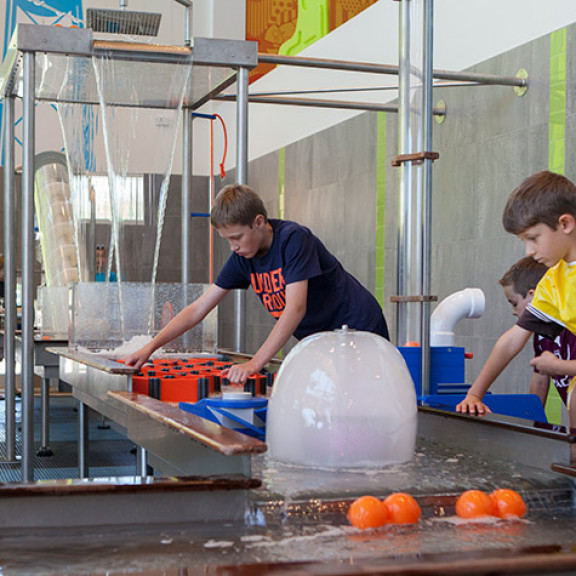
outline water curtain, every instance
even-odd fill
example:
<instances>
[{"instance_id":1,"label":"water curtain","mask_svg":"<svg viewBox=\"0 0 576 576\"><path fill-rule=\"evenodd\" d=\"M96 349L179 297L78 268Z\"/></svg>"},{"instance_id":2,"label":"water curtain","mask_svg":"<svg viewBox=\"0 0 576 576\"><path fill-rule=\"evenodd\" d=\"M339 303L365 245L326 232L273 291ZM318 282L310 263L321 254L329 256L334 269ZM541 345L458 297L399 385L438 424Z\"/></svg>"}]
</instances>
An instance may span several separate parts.
<instances>
[{"instance_id":1,"label":"water curtain","mask_svg":"<svg viewBox=\"0 0 576 576\"><path fill-rule=\"evenodd\" d=\"M113 59L113 53L105 53L83 62L75 59L60 76L62 84L59 93L58 111L68 165L72 201L79 244L91 258L81 253L85 267L91 271L90 279L94 279L94 256L96 249L96 228L102 239L102 228L109 229L109 249L104 280L109 281L114 264L116 273L122 337L126 334L122 285L123 281L152 283L150 303L154 302L154 288L157 281L161 242L172 168L177 146L183 105L190 78L191 63L170 66L154 63L133 62ZM71 89L85 90L88 83L96 94L70 94ZM151 304L147 332L152 333L154 312ZM99 105L68 103L82 101L83 96ZM90 83L85 80L87 73L94 79Z\"/></svg>"}]
</instances>

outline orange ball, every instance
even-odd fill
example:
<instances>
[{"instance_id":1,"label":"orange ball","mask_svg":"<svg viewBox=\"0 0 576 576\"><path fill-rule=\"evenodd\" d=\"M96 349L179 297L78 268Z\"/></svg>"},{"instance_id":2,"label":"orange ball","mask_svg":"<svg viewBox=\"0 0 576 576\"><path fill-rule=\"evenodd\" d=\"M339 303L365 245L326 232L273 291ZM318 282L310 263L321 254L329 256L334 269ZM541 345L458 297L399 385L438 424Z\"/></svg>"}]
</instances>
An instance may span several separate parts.
<instances>
[{"instance_id":1,"label":"orange ball","mask_svg":"<svg viewBox=\"0 0 576 576\"><path fill-rule=\"evenodd\" d=\"M408 341L403 345L406 347L420 347L420 343L416 341Z\"/></svg>"},{"instance_id":2,"label":"orange ball","mask_svg":"<svg viewBox=\"0 0 576 576\"><path fill-rule=\"evenodd\" d=\"M509 489L498 489L489 494L493 502L497 516L501 518L520 517L524 516L527 510L527 507L522 497L516 491Z\"/></svg>"},{"instance_id":3,"label":"orange ball","mask_svg":"<svg viewBox=\"0 0 576 576\"><path fill-rule=\"evenodd\" d=\"M364 496L355 500L350 507L348 511L347 517L352 526L362 529L375 528L382 526L388 522L389 516L389 512L387 506L380 500L373 496Z\"/></svg>"},{"instance_id":4,"label":"orange ball","mask_svg":"<svg viewBox=\"0 0 576 576\"><path fill-rule=\"evenodd\" d=\"M390 522L397 524L412 524L417 523L421 515L421 508L413 497L406 493L393 493L383 500L388 509L390 514Z\"/></svg>"},{"instance_id":5,"label":"orange ball","mask_svg":"<svg viewBox=\"0 0 576 576\"><path fill-rule=\"evenodd\" d=\"M469 519L490 516L494 516L496 512L492 498L484 492L479 490L469 490L461 494L456 503L456 512L459 517Z\"/></svg>"}]
</instances>

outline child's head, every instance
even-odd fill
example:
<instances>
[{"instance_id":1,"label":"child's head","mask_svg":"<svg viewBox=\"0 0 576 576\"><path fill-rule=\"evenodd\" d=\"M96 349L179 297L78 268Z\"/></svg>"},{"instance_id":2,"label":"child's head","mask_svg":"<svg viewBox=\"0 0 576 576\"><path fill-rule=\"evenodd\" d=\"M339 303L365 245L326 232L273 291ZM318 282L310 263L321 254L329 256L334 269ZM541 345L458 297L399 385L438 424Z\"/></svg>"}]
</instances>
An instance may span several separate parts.
<instances>
[{"instance_id":1,"label":"child's head","mask_svg":"<svg viewBox=\"0 0 576 576\"><path fill-rule=\"evenodd\" d=\"M264 222L267 222L267 211L260 197L248 186L237 184L225 186L216 197L214 205L211 211L211 224L217 229L234 225L249 226L251 227L258 215L264 216Z\"/></svg>"},{"instance_id":2,"label":"child's head","mask_svg":"<svg viewBox=\"0 0 576 576\"><path fill-rule=\"evenodd\" d=\"M523 313L526 307L531 300L535 289L539 281L547 271L547 267L530 257L525 257L514 264L510 268L502 277L499 282L503 288L508 301L511 305L513 309L513 315L518 317Z\"/></svg>"},{"instance_id":3,"label":"child's head","mask_svg":"<svg viewBox=\"0 0 576 576\"><path fill-rule=\"evenodd\" d=\"M554 230L558 227L560 217L566 213L576 218L576 187L570 180L563 176L549 171L541 171L527 178L513 191L508 199L503 215L503 225L506 231L516 235L520 234L529 228L539 224L544 224Z\"/></svg>"}]
</instances>

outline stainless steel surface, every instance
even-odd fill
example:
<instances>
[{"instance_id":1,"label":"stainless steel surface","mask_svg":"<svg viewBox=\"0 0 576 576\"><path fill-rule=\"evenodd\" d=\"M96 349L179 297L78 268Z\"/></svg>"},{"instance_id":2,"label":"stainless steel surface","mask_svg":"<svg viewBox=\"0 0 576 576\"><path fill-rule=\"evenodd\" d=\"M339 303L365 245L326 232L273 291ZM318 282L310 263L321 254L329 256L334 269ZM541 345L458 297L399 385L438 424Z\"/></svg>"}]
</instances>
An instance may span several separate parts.
<instances>
[{"instance_id":1,"label":"stainless steel surface","mask_svg":"<svg viewBox=\"0 0 576 576\"><path fill-rule=\"evenodd\" d=\"M16 291L16 251L5 248L4 276L5 288L4 300L5 312L4 356L5 360L5 398L6 418L5 429L6 461L15 461L16 457L15 390L15 337L17 322ZM16 222L17 202L14 187L14 97L4 98L3 106L4 120L4 191L4 247L10 246L16 236Z\"/></svg>"},{"instance_id":2,"label":"stainless steel surface","mask_svg":"<svg viewBox=\"0 0 576 576\"><path fill-rule=\"evenodd\" d=\"M433 438L435 442L446 444L454 450L486 457L488 461L495 460L509 461L549 471L552 463L557 462L570 464L572 446L576 445L576 436L562 432L556 432L531 421L491 414L481 417L472 416L421 407L418 418L418 435L424 438Z\"/></svg>"},{"instance_id":3,"label":"stainless steel surface","mask_svg":"<svg viewBox=\"0 0 576 576\"><path fill-rule=\"evenodd\" d=\"M117 424L128 437L147 452L147 463L166 476L200 474L241 474L250 478L251 466L250 454L225 455L204 445L163 422L128 407L109 397L108 391L131 391L131 370L118 363L102 360L100 366L97 358L91 360L84 355L62 349L57 351L60 355L60 378L71 386L74 397L80 401L79 412L79 471L81 479L89 476L89 444L86 409L89 407ZM139 473L143 473L142 464Z\"/></svg>"},{"instance_id":4,"label":"stainless steel surface","mask_svg":"<svg viewBox=\"0 0 576 576\"><path fill-rule=\"evenodd\" d=\"M251 474L251 458L250 454L232 455L224 455L203 445L178 431L167 426L135 410L128 410L127 437L146 450L149 464L164 476L199 475L239 474L249 478Z\"/></svg>"},{"instance_id":5,"label":"stainless steel surface","mask_svg":"<svg viewBox=\"0 0 576 576\"><path fill-rule=\"evenodd\" d=\"M230 522L243 524L248 505L248 488L222 488L178 490L171 489L146 491L129 491L99 490L95 485L96 490L62 494L55 489L53 493L18 495L16 486L13 495L9 493L0 496L0 530L5 534L9 531L36 531L44 529L71 529L119 526L130 527L158 524L199 523L205 525L208 519L214 522Z\"/></svg>"},{"instance_id":6,"label":"stainless steel surface","mask_svg":"<svg viewBox=\"0 0 576 576\"><path fill-rule=\"evenodd\" d=\"M74 397L83 402L99 413L117 423L125 429L127 425L127 411L122 405L110 401L108 397L108 391L131 391L131 374L121 373L114 373L103 368L99 368L94 365L89 365L60 355L60 379L71 386Z\"/></svg>"},{"instance_id":7,"label":"stainless steel surface","mask_svg":"<svg viewBox=\"0 0 576 576\"><path fill-rule=\"evenodd\" d=\"M26 51L23 55L23 162L22 185L22 329L22 411L23 415L22 428L23 437L22 460L22 481L33 481L34 419L33 393L34 383L34 351L33 347L34 333L34 261L35 257L34 238L34 189L35 107L34 83L35 75L35 53Z\"/></svg>"}]
</instances>

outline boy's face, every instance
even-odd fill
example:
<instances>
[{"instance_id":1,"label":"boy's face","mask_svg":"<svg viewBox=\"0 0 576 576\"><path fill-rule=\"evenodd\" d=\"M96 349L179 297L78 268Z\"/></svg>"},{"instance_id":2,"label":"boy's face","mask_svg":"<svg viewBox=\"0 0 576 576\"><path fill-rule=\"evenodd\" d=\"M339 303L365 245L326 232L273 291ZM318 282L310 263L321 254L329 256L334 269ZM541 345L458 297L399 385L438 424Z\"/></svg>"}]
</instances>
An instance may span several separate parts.
<instances>
[{"instance_id":1,"label":"boy's face","mask_svg":"<svg viewBox=\"0 0 576 576\"><path fill-rule=\"evenodd\" d=\"M555 230L543 223L539 223L518 234L518 237L525 243L526 251L526 255L531 257L538 262L548 267L555 266L562 258L571 262L571 254L574 249L573 239L560 224Z\"/></svg>"},{"instance_id":2,"label":"boy's face","mask_svg":"<svg viewBox=\"0 0 576 576\"><path fill-rule=\"evenodd\" d=\"M509 285L507 286L503 286L504 293L508 301L512 307L512 312L515 317L520 317L528 305L531 301L535 290L530 290L525 297L520 294L514 290L513 286Z\"/></svg>"},{"instance_id":3,"label":"boy's face","mask_svg":"<svg viewBox=\"0 0 576 576\"><path fill-rule=\"evenodd\" d=\"M269 249L271 242L268 242L267 227L264 217L259 215L251 226L236 224L227 226L223 226L217 229L219 235L229 243L231 251L244 258L252 258L258 256L263 256Z\"/></svg>"}]
</instances>

